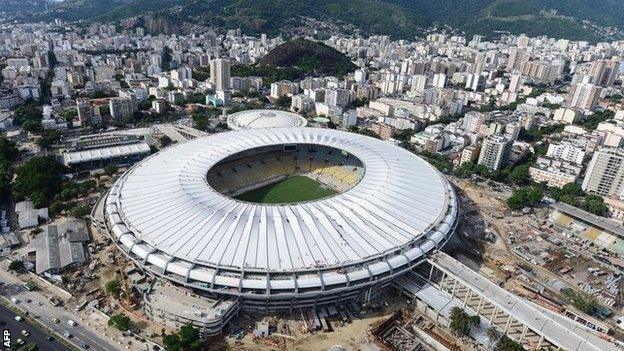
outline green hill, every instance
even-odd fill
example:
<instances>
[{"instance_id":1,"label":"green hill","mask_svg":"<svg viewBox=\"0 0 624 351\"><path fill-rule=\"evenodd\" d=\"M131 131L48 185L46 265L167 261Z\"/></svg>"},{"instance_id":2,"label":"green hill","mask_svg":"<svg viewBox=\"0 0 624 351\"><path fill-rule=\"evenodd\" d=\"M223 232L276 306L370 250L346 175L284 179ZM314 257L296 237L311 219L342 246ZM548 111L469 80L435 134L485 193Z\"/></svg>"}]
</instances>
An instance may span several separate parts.
<instances>
[{"instance_id":1,"label":"green hill","mask_svg":"<svg viewBox=\"0 0 624 351\"><path fill-rule=\"evenodd\" d=\"M613 26L624 27L624 1L619 0L397 0L166 0L65 0L58 5L52 14L46 14L47 18L85 19L114 22L127 17L143 17L137 22L155 31L169 30L187 22L228 29L241 28L243 32L252 34L261 32L276 34L302 26L301 15L336 24L345 24L359 29L362 34L384 34L399 38L409 38L434 25L443 24L474 34L492 35L500 31L581 39L597 40L606 39L603 34L582 23L585 19L601 26Z\"/></svg>"},{"instance_id":2,"label":"green hill","mask_svg":"<svg viewBox=\"0 0 624 351\"><path fill-rule=\"evenodd\" d=\"M332 48L321 43L305 40L293 40L282 44L272 50L263 57L257 64L250 66L237 65L232 67L231 74L238 77L253 76L257 76L262 77L265 85L269 85L273 82L280 80L300 80L307 76L317 76L321 75L342 76L357 69L357 66L351 62L347 56Z\"/></svg>"},{"instance_id":3,"label":"green hill","mask_svg":"<svg viewBox=\"0 0 624 351\"><path fill-rule=\"evenodd\" d=\"M278 46L265 55L258 63L259 67L291 68L296 68L302 71L306 74L321 74L342 76L357 69L357 66L351 62L349 58L340 52L322 43L305 40L292 40Z\"/></svg>"}]
</instances>

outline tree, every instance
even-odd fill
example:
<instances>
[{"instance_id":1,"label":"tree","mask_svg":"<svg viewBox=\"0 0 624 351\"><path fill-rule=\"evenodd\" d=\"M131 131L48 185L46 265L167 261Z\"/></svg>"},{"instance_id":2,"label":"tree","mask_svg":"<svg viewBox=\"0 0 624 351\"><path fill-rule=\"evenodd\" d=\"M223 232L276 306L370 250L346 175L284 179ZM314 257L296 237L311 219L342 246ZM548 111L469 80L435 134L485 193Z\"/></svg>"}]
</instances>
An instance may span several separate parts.
<instances>
[{"instance_id":1,"label":"tree","mask_svg":"<svg viewBox=\"0 0 624 351\"><path fill-rule=\"evenodd\" d=\"M17 199L21 200L27 197L31 199L37 208L48 206L54 199L61 189L62 181L61 176L68 170L53 158L48 156L43 157L37 157L33 158L17 170L17 176L14 183L14 192Z\"/></svg>"},{"instance_id":2,"label":"tree","mask_svg":"<svg viewBox=\"0 0 624 351\"><path fill-rule=\"evenodd\" d=\"M105 173L109 176L111 176L117 173L118 169L118 167L114 165L110 164L104 168Z\"/></svg>"},{"instance_id":3,"label":"tree","mask_svg":"<svg viewBox=\"0 0 624 351\"><path fill-rule=\"evenodd\" d=\"M479 325L480 321L480 316L470 316L462 309L458 307L454 307L451 309L450 320L450 330L458 336L462 337L468 335L471 327Z\"/></svg>"},{"instance_id":4,"label":"tree","mask_svg":"<svg viewBox=\"0 0 624 351\"><path fill-rule=\"evenodd\" d=\"M90 214L90 207L87 205L76 205L71 208L70 212L74 217L79 218L85 217Z\"/></svg>"},{"instance_id":5,"label":"tree","mask_svg":"<svg viewBox=\"0 0 624 351\"><path fill-rule=\"evenodd\" d=\"M163 136L159 138L160 145L163 147L167 147L169 145L173 142L172 139L165 135L163 135Z\"/></svg>"},{"instance_id":6,"label":"tree","mask_svg":"<svg viewBox=\"0 0 624 351\"><path fill-rule=\"evenodd\" d=\"M47 148L57 142L61 139L61 132L57 130L48 130L43 133L41 138L37 141L38 146L42 148Z\"/></svg>"},{"instance_id":7,"label":"tree","mask_svg":"<svg viewBox=\"0 0 624 351\"><path fill-rule=\"evenodd\" d=\"M591 194L586 196L583 202L580 206L583 210L601 216L606 216L609 210L607 205L605 205L602 196Z\"/></svg>"},{"instance_id":8,"label":"tree","mask_svg":"<svg viewBox=\"0 0 624 351\"><path fill-rule=\"evenodd\" d=\"M77 110L73 109L71 109L61 113L61 115L65 120L67 123L71 123L77 116Z\"/></svg>"},{"instance_id":9,"label":"tree","mask_svg":"<svg viewBox=\"0 0 624 351\"><path fill-rule=\"evenodd\" d=\"M117 297L119 296L121 292L121 288L118 280L111 280L105 284L105 288L106 292Z\"/></svg>"},{"instance_id":10,"label":"tree","mask_svg":"<svg viewBox=\"0 0 624 351\"><path fill-rule=\"evenodd\" d=\"M193 122L193 127L196 129L201 130L203 131L207 129L209 116L206 112L199 112L192 115Z\"/></svg>"},{"instance_id":11,"label":"tree","mask_svg":"<svg viewBox=\"0 0 624 351\"><path fill-rule=\"evenodd\" d=\"M151 107L152 109L152 104L150 100L143 100L145 101L140 101L138 104L138 109L142 111L145 111L150 109Z\"/></svg>"},{"instance_id":12,"label":"tree","mask_svg":"<svg viewBox=\"0 0 624 351\"><path fill-rule=\"evenodd\" d=\"M283 108L289 108L291 105L292 98L288 96L281 96L275 101L275 105L278 107Z\"/></svg>"},{"instance_id":13,"label":"tree","mask_svg":"<svg viewBox=\"0 0 624 351\"><path fill-rule=\"evenodd\" d=\"M529 170L530 166L526 164L515 167L508 176L509 181L513 184L518 185L520 185L528 183L529 175Z\"/></svg>"},{"instance_id":14,"label":"tree","mask_svg":"<svg viewBox=\"0 0 624 351\"><path fill-rule=\"evenodd\" d=\"M500 339L501 336L499 332L496 328L492 326L486 330L486 334L489 340L490 347L493 345L497 344Z\"/></svg>"},{"instance_id":15,"label":"tree","mask_svg":"<svg viewBox=\"0 0 624 351\"><path fill-rule=\"evenodd\" d=\"M582 190L582 186L577 183L566 183L561 189L564 195L565 194L566 194L574 196L582 196L586 193Z\"/></svg>"},{"instance_id":16,"label":"tree","mask_svg":"<svg viewBox=\"0 0 624 351\"><path fill-rule=\"evenodd\" d=\"M515 210L519 210L525 207L531 207L535 205L540 202L543 196L543 191L539 187L535 186L529 187L522 187L514 190L511 196L507 200L507 204L510 209Z\"/></svg>"},{"instance_id":17,"label":"tree","mask_svg":"<svg viewBox=\"0 0 624 351\"><path fill-rule=\"evenodd\" d=\"M524 350L523 346L515 341L510 339L507 335L503 335L499 340L494 349L496 351L524 351Z\"/></svg>"},{"instance_id":18,"label":"tree","mask_svg":"<svg viewBox=\"0 0 624 351\"><path fill-rule=\"evenodd\" d=\"M17 260L13 260L9 265L9 270L16 271L22 270L24 266L23 263L23 261Z\"/></svg>"},{"instance_id":19,"label":"tree","mask_svg":"<svg viewBox=\"0 0 624 351\"><path fill-rule=\"evenodd\" d=\"M602 197L594 194L586 194L582 189L580 185L576 183L569 183L564 185L561 189L555 188L550 189L550 195L553 199L582 209L588 212L601 216L606 216L609 210Z\"/></svg>"},{"instance_id":20,"label":"tree","mask_svg":"<svg viewBox=\"0 0 624 351\"><path fill-rule=\"evenodd\" d=\"M585 313L590 314L594 311L597 306L597 302L594 297L588 294L581 292L577 292L569 288L565 288L561 290L561 291L570 301L573 306Z\"/></svg>"},{"instance_id":21,"label":"tree","mask_svg":"<svg viewBox=\"0 0 624 351\"><path fill-rule=\"evenodd\" d=\"M583 121L579 123L582 127L590 131L597 129L598 125L602 122L612 119L614 116L614 112L610 110L606 110L602 111L596 112L584 118Z\"/></svg>"},{"instance_id":22,"label":"tree","mask_svg":"<svg viewBox=\"0 0 624 351\"><path fill-rule=\"evenodd\" d=\"M468 161L463 163L458 167L456 168L454 172L457 177L463 178L467 178L474 174L475 165L473 161Z\"/></svg>"},{"instance_id":23,"label":"tree","mask_svg":"<svg viewBox=\"0 0 624 351\"><path fill-rule=\"evenodd\" d=\"M32 132L41 132L42 109L34 100L30 99L24 104L15 108L15 117L14 122L22 127L25 131Z\"/></svg>"},{"instance_id":24,"label":"tree","mask_svg":"<svg viewBox=\"0 0 624 351\"><path fill-rule=\"evenodd\" d=\"M163 330L162 338L163 336L163 343L167 351L194 351L202 349L203 342L200 337L199 330L191 325L187 324L180 328L179 333L165 334Z\"/></svg>"},{"instance_id":25,"label":"tree","mask_svg":"<svg viewBox=\"0 0 624 351\"><path fill-rule=\"evenodd\" d=\"M114 327L119 330L122 331L126 331L130 328L131 322L130 318L121 312L120 314L116 314L110 317L109 322L108 320L108 325Z\"/></svg>"},{"instance_id":26,"label":"tree","mask_svg":"<svg viewBox=\"0 0 624 351\"><path fill-rule=\"evenodd\" d=\"M8 161L14 161L18 155L19 151L15 143L15 142L8 140L5 135L0 135L0 159Z\"/></svg>"}]
</instances>

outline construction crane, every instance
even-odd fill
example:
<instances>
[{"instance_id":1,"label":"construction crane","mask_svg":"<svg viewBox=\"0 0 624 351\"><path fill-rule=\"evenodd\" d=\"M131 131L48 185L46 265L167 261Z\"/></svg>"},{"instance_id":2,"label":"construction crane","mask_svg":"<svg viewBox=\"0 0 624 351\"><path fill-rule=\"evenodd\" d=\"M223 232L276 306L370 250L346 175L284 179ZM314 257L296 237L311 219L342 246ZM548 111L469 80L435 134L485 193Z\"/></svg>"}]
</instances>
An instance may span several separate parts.
<instances>
[{"instance_id":1,"label":"construction crane","mask_svg":"<svg viewBox=\"0 0 624 351\"><path fill-rule=\"evenodd\" d=\"M131 291L128 285L125 274L122 270L121 265L117 265L117 272L122 285L122 288L124 296L124 301L126 306L132 309L134 309L136 305L132 298L131 293ZM115 258L116 264L118 260L118 255L116 254ZM114 246L117 252L116 251L117 254L119 249L116 245Z\"/></svg>"}]
</instances>

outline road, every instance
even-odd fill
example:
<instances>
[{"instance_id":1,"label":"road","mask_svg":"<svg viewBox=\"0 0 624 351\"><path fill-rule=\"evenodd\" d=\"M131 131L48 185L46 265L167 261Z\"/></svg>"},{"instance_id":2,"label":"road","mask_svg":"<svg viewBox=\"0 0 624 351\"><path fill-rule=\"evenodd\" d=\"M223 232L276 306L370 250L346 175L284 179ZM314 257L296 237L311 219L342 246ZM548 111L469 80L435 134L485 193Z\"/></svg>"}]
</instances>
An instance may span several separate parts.
<instances>
[{"instance_id":1,"label":"road","mask_svg":"<svg viewBox=\"0 0 624 351\"><path fill-rule=\"evenodd\" d=\"M35 327L25 320L18 322L14 319L16 315L13 311L0 304L0 320L7 324L1 327L3 334L7 329L10 333L11 347L17 346L16 341L20 338L24 340L28 344L36 344L39 348L39 350L64 351L67 349L56 340L48 341L47 339L48 335L38 328ZM28 331L31 335L25 337L20 334L22 330Z\"/></svg>"},{"instance_id":2,"label":"road","mask_svg":"<svg viewBox=\"0 0 624 351\"><path fill-rule=\"evenodd\" d=\"M22 287L22 282L16 277L5 271L0 270L0 280L6 283L2 286L1 292L5 297L10 298L14 297L21 301L14 306L20 309L28 312L30 316L36 319L42 324L48 327L58 334L63 336L66 331L74 336L67 340L81 349L83 344L88 345L90 349L98 351L120 350L122 348L120 344L115 344L107 335L106 327L99 326L91 321L83 320L73 313L62 307L55 307L50 304L45 296L37 291L28 291ZM75 321L78 325L71 327L67 323L70 319ZM58 323L53 323L55 318L61 321Z\"/></svg>"}]
</instances>

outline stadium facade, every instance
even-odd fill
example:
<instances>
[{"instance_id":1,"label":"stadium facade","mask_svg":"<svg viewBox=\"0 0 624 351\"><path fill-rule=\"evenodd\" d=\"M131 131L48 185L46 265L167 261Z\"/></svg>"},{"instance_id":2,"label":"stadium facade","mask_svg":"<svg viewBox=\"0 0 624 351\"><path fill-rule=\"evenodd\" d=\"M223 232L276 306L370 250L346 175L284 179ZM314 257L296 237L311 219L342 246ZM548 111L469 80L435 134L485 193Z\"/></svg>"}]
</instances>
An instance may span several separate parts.
<instances>
[{"instance_id":1,"label":"stadium facade","mask_svg":"<svg viewBox=\"0 0 624 351\"><path fill-rule=\"evenodd\" d=\"M455 229L459 217L457 197L449 182L432 166L412 153L386 142L357 134L319 128L272 128L234 131L211 135L168 148L145 159L126 172L103 198L102 213L105 227L122 251L142 269L171 282L214 297L237 299L243 309L270 311L314 306L348 300L367 301L395 278L414 268L430 253L445 244ZM292 174L305 174L322 182L335 182L337 191L324 198L294 203L271 204L240 201L231 196L237 187L247 187L266 182L271 176L282 177ZM215 185L215 178L225 184Z\"/></svg>"},{"instance_id":2,"label":"stadium facade","mask_svg":"<svg viewBox=\"0 0 624 351\"><path fill-rule=\"evenodd\" d=\"M229 115L227 121L228 127L233 130L255 129L274 128L299 127L305 127L307 124L307 120L302 116L298 114L281 110L265 109L254 109L250 110L239 111Z\"/></svg>"}]
</instances>

